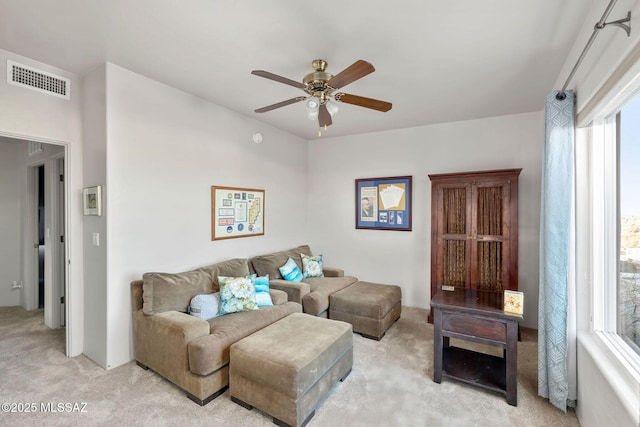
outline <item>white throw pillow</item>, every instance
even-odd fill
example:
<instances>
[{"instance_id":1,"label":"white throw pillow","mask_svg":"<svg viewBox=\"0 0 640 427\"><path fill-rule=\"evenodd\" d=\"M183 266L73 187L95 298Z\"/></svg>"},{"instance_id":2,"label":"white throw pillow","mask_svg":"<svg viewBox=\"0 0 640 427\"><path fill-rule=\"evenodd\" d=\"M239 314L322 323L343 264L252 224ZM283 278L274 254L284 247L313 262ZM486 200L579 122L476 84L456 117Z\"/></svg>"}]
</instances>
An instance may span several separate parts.
<instances>
[{"instance_id":1,"label":"white throw pillow","mask_svg":"<svg viewBox=\"0 0 640 427\"><path fill-rule=\"evenodd\" d=\"M193 297L189 309L189 314L190 314L203 320L207 320L218 316L219 310L220 292L208 294L200 294Z\"/></svg>"}]
</instances>

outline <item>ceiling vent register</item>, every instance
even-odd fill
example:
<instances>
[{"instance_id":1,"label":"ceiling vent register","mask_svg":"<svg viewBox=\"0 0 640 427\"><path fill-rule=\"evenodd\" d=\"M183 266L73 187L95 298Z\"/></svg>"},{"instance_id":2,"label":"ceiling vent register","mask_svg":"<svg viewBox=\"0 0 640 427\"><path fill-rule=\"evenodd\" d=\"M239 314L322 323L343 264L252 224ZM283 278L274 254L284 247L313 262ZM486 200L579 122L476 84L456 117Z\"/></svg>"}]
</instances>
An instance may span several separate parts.
<instances>
[{"instance_id":1,"label":"ceiling vent register","mask_svg":"<svg viewBox=\"0 0 640 427\"><path fill-rule=\"evenodd\" d=\"M10 84L34 90L43 93L70 100L70 80L66 78L41 70L11 61L7 61L7 82Z\"/></svg>"}]
</instances>

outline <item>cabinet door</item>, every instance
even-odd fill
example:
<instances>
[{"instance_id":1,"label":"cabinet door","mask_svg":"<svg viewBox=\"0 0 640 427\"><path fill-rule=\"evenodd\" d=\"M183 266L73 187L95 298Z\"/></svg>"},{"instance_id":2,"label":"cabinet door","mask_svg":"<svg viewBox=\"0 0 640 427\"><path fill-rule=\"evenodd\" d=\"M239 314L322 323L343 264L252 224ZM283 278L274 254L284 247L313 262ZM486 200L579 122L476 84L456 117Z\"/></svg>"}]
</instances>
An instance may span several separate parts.
<instances>
[{"instance_id":1,"label":"cabinet door","mask_svg":"<svg viewBox=\"0 0 640 427\"><path fill-rule=\"evenodd\" d=\"M502 291L509 280L510 228L509 224L510 212L510 182L503 180L479 182L473 187L472 205L473 209L472 220L472 242L471 267L472 275L471 279L472 287L483 290Z\"/></svg>"},{"instance_id":2,"label":"cabinet door","mask_svg":"<svg viewBox=\"0 0 640 427\"><path fill-rule=\"evenodd\" d=\"M472 279L470 266L472 245L468 237L472 229L471 218L471 203L472 193L470 185L462 184L441 184L435 189L438 193L437 202L440 206L436 206L433 224L437 229L434 234L437 250L435 272L439 284L466 288L470 286Z\"/></svg>"}]
</instances>

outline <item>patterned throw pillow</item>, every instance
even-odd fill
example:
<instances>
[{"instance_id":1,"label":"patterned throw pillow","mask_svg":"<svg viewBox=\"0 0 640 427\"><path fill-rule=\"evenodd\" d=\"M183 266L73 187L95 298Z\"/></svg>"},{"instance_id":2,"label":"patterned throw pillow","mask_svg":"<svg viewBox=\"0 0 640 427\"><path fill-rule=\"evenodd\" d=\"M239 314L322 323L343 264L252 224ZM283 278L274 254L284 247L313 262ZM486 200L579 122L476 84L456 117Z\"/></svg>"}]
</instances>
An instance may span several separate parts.
<instances>
[{"instance_id":1,"label":"patterned throw pillow","mask_svg":"<svg viewBox=\"0 0 640 427\"><path fill-rule=\"evenodd\" d=\"M274 306L270 295L269 282L269 275L263 276L258 277L254 274L249 277L251 278L255 287L255 291L256 301L258 307L267 306Z\"/></svg>"},{"instance_id":2,"label":"patterned throw pillow","mask_svg":"<svg viewBox=\"0 0 640 427\"><path fill-rule=\"evenodd\" d=\"M193 297L189 307L189 314L190 314L203 320L207 320L218 316L219 312L220 292L208 294L200 294Z\"/></svg>"},{"instance_id":3,"label":"patterned throw pillow","mask_svg":"<svg viewBox=\"0 0 640 427\"><path fill-rule=\"evenodd\" d=\"M257 310L258 308L255 298L255 288L253 282L247 277L234 277L218 276L220 287L220 315L243 311Z\"/></svg>"},{"instance_id":4,"label":"patterned throw pillow","mask_svg":"<svg viewBox=\"0 0 640 427\"><path fill-rule=\"evenodd\" d=\"M324 277L323 270L323 264L322 255L309 256L301 253L302 262L303 266L303 278L314 277Z\"/></svg>"},{"instance_id":5,"label":"patterned throw pillow","mask_svg":"<svg viewBox=\"0 0 640 427\"><path fill-rule=\"evenodd\" d=\"M279 268L280 272L285 280L295 282L300 282L303 277L302 273L297 265L293 259L290 256L287 261L283 266Z\"/></svg>"}]
</instances>

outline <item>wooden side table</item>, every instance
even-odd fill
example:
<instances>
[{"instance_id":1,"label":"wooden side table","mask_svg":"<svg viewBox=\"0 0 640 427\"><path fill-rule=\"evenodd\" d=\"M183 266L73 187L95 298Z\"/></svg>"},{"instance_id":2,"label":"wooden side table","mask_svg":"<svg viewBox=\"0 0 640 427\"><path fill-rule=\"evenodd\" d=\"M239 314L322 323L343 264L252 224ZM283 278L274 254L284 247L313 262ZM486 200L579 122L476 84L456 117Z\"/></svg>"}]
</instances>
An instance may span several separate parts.
<instances>
[{"instance_id":1,"label":"wooden side table","mask_svg":"<svg viewBox=\"0 0 640 427\"><path fill-rule=\"evenodd\" d=\"M474 385L505 394L508 404L517 406L517 357L518 323L522 316L508 314L503 311L503 292L479 291L458 288L453 291L438 290L431 301L431 306L434 310L434 382L441 383L443 376L453 378ZM456 338L503 348L503 358L452 346L448 343L450 338Z\"/></svg>"}]
</instances>

